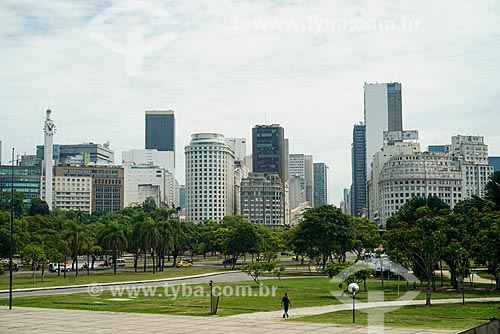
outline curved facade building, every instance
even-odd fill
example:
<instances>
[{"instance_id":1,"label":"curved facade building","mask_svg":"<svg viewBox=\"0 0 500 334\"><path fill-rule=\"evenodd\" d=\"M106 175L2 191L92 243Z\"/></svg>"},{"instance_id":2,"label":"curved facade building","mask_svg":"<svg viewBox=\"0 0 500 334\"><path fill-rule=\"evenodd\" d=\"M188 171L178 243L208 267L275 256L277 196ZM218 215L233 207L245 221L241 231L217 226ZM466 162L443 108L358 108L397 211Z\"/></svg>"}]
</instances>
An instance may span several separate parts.
<instances>
[{"instance_id":1,"label":"curved facade building","mask_svg":"<svg viewBox=\"0 0 500 334\"><path fill-rule=\"evenodd\" d=\"M189 145L185 147L186 169L186 206L187 210L186 217L187 221L192 221L197 223L207 220L220 221L223 217L234 214L234 152L226 142L223 135L214 133L199 133L191 135L191 141Z\"/></svg>"},{"instance_id":2,"label":"curved facade building","mask_svg":"<svg viewBox=\"0 0 500 334\"><path fill-rule=\"evenodd\" d=\"M380 216L381 226L385 229L385 223L390 216L400 209L400 207L413 197L425 197L432 196L439 197L452 208L458 201L462 200L462 175L459 162L451 156L443 153L418 152L413 154L403 154L392 157L389 161L385 163L380 173L379 184L379 190Z\"/></svg>"}]
</instances>

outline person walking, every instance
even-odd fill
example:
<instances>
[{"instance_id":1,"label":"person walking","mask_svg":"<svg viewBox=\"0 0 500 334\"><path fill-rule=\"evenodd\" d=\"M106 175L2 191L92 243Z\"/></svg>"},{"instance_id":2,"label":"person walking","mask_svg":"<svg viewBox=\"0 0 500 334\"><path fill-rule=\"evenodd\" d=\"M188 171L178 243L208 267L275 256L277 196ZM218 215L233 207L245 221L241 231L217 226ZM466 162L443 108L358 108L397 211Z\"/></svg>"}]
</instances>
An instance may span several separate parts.
<instances>
[{"instance_id":1,"label":"person walking","mask_svg":"<svg viewBox=\"0 0 500 334\"><path fill-rule=\"evenodd\" d=\"M284 308L284 311L283 318L287 318L289 317L288 312L289 306L291 306L291 302L290 298L287 293L285 293L281 300L281 306L285 307Z\"/></svg>"}]
</instances>

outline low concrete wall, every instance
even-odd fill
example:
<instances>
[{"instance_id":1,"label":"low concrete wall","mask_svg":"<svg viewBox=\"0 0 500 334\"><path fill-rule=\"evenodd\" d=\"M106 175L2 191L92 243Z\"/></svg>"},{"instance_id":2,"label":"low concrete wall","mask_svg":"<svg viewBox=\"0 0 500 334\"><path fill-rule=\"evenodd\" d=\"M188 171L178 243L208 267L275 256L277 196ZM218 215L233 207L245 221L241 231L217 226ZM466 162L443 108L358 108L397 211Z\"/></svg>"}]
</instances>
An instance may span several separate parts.
<instances>
[{"instance_id":1,"label":"low concrete wall","mask_svg":"<svg viewBox=\"0 0 500 334\"><path fill-rule=\"evenodd\" d=\"M462 334L500 334L500 320L495 318L488 323L466 331L459 333Z\"/></svg>"}]
</instances>

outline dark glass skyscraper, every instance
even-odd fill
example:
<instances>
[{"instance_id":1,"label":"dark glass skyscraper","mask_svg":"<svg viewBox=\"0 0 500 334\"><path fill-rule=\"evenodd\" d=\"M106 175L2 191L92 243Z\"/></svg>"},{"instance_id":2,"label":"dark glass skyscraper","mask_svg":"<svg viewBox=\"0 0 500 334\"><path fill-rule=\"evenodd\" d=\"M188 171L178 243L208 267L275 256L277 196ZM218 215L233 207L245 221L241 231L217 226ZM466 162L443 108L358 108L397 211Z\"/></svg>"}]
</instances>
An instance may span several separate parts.
<instances>
[{"instance_id":1,"label":"dark glass skyscraper","mask_svg":"<svg viewBox=\"0 0 500 334\"><path fill-rule=\"evenodd\" d=\"M366 127L362 124L356 124L353 129L353 138L351 155L352 165L352 179L351 202L351 215L360 217L365 213L367 206L367 183L366 156L366 143L365 139L366 133Z\"/></svg>"},{"instance_id":2,"label":"dark glass skyscraper","mask_svg":"<svg viewBox=\"0 0 500 334\"><path fill-rule=\"evenodd\" d=\"M165 111L145 111L145 149L155 149L159 151L170 151L175 152L175 120L174 111L170 110Z\"/></svg>"},{"instance_id":3,"label":"dark glass skyscraper","mask_svg":"<svg viewBox=\"0 0 500 334\"><path fill-rule=\"evenodd\" d=\"M283 184L288 181L288 149L286 141L284 137L284 129L277 124L271 125L257 125L252 130L252 165L254 173L259 173L278 174L280 177Z\"/></svg>"}]
</instances>

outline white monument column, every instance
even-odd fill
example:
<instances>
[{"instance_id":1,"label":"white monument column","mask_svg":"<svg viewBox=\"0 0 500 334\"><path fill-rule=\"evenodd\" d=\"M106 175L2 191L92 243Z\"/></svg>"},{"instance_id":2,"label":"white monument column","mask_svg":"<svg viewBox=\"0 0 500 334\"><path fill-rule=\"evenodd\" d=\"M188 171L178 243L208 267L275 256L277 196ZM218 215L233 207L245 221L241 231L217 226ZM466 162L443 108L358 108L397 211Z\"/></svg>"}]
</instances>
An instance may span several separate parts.
<instances>
[{"instance_id":1,"label":"white monument column","mask_svg":"<svg viewBox=\"0 0 500 334\"><path fill-rule=\"evenodd\" d=\"M49 108L46 112L46 118L44 126L44 165L45 187L45 201L47 202L49 209L52 209L53 195L52 181L53 177L53 136L55 132L55 125L50 118L51 114L51 110Z\"/></svg>"}]
</instances>

